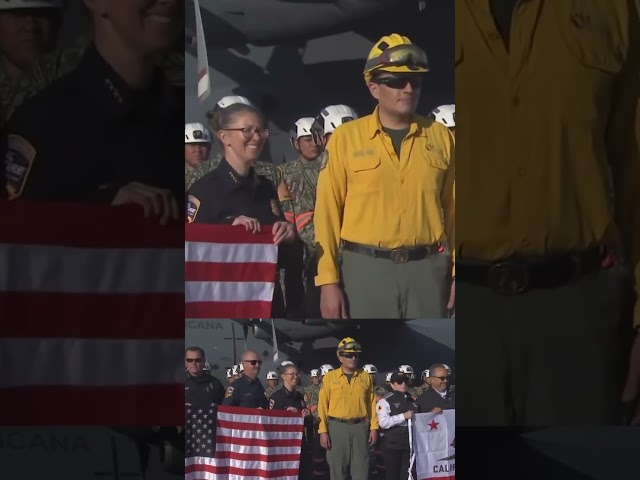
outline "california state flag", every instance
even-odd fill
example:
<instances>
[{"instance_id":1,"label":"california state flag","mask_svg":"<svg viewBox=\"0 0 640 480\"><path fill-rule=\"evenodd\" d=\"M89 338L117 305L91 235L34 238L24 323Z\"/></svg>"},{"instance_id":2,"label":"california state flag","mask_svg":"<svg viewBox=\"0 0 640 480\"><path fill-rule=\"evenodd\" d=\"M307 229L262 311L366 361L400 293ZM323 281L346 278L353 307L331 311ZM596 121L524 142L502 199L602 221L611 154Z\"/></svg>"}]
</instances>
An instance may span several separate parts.
<instances>
[{"instance_id":1,"label":"california state flag","mask_svg":"<svg viewBox=\"0 0 640 480\"><path fill-rule=\"evenodd\" d=\"M418 480L435 479L455 480L455 410L446 410L441 414L427 413L415 415L413 421L413 431L414 451L416 459L417 475Z\"/></svg>"}]
</instances>

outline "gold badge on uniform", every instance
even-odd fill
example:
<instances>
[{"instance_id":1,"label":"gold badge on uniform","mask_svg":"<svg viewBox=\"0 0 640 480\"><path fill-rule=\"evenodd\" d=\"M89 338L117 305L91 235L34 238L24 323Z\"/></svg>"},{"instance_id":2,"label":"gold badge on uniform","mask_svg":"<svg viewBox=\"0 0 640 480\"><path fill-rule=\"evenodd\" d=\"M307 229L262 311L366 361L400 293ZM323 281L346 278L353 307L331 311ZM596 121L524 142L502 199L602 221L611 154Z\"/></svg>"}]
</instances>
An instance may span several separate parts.
<instances>
[{"instance_id":1,"label":"gold badge on uniform","mask_svg":"<svg viewBox=\"0 0 640 480\"><path fill-rule=\"evenodd\" d=\"M7 149L5 159L6 186L9 200L21 197L36 156L36 150L27 140L18 135L8 134Z\"/></svg>"},{"instance_id":2,"label":"gold badge on uniform","mask_svg":"<svg viewBox=\"0 0 640 480\"><path fill-rule=\"evenodd\" d=\"M228 398L232 396L234 389L232 386L229 386L226 391L225 394L225 398Z\"/></svg>"},{"instance_id":3,"label":"gold badge on uniform","mask_svg":"<svg viewBox=\"0 0 640 480\"><path fill-rule=\"evenodd\" d=\"M279 216L281 215L280 210L276 201L277 200L272 199L270 203L271 203L272 212L275 216Z\"/></svg>"},{"instance_id":4,"label":"gold badge on uniform","mask_svg":"<svg viewBox=\"0 0 640 480\"><path fill-rule=\"evenodd\" d=\"M188 223L193 223L195 220L199 209L200 203L199 199L192 195L189 195L187 201L186 214L186 218Z\"/></svg>"}]
</instances>

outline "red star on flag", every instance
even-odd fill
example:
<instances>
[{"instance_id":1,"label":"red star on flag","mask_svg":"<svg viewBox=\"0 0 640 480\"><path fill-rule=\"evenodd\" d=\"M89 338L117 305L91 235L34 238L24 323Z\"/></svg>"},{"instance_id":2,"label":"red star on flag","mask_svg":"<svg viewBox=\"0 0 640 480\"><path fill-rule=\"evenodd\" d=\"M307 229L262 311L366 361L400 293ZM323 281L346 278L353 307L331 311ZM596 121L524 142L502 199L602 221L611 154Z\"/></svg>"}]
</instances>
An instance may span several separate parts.
<instances>
[{"instance_id":1,"label":"red star on flag","mask_svg":"<svg viewBox=\"0 0 640 480\"><path fill-rule=\"evenodd\" d=\"M437 429L437 425L439 425L439 423L434 420L432 420L432 422L428 424L431 428L431 430Z\"/></svg>"}]
</instances>

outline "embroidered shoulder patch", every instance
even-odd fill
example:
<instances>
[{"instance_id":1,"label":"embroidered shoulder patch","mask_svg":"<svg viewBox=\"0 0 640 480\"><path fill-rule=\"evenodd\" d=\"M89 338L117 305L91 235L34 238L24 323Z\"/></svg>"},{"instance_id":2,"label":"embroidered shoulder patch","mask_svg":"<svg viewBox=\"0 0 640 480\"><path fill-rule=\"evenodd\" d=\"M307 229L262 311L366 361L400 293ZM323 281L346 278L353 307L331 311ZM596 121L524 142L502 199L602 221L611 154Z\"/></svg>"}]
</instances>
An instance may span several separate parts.
<instances>
[{"instance_id":1,"label":"embroidered shoulder patch","mask_svg":"<svg viewBox=\"0 0 640 480\"><path fill-rule=\"evenodd\" d=\"M196 197L192 195L188 195L186 210L186 217L188 223L192 223L195 221L200 205L200 200Z\"/></svg>"},{"instance_id":2,"label":"embroidered shoulder patch","mask_svg":"<svg viewBox=\"0 0 640 480\"><path fill-rule=\"evenodd\" d=\"M269 409L273 409L275 403L273 399L270 399L269 404Z\"/></svg>"},{"instance_id":3,"label":"embroidered shoulder patch","mask_svg":"<svg viewBox=\"0 0 640 480\"><path fill-rule=\"evenodd\" d=\"M18 135L8 134L7 149L5 156L6 174L6 186L9 200L20 197L23 192L33 164L36 156L36 149L25 139Z\"/></svg>"}]
</instances>

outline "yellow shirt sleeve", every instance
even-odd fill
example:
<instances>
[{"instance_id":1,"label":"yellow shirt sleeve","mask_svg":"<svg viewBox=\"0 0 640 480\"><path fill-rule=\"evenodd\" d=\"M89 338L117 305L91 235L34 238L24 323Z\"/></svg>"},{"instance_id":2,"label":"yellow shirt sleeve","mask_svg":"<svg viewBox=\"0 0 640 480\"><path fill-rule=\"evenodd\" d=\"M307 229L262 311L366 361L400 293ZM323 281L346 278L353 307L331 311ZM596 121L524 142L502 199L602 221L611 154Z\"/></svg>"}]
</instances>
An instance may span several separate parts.
<instances>
[{"instance_id":1,"label":"yellow shirt sleeve","mask_svg":"<svg viewBox=\"0 0 640 480\"><path fill-rule=\"evenodd\" d=\"M455 143L450 136L449 149L449 165L444 178L441 194L441 204L443 209L444 223L444 227L448 245L451 250L453 262L452 276L455 276Z\"/></svg>"},{"instance_id":2,"label":"yellow shirt sleeve","mask_svg":"<svg viewBox=\"0 0 640 480\"><path fill-rule=\"evenodd\" d=\"M318 254L318 273L315 279L316 286L339 283L338 255L341 233L341 227L347 189L347 174L342 156L343 152L340 148L340 132L335 132L329 140L326 150L325 166L319 175L314 221L316 240L316 246Z\"/></svg>"},{"instance_id":3,"label":"yellow shirt sleeve","mask_svg":"<svg viewBox=\"0 0 640 480\"><path fill-rule=\"evenodd\" d=\"M328 387L328 382L323 381L323 383L319 393L318 406L319 433L328 433L327 422L328 410L330 398L330 390ZM327 378L325 375L325 379Z\"/></svg>"}]
</instances>

